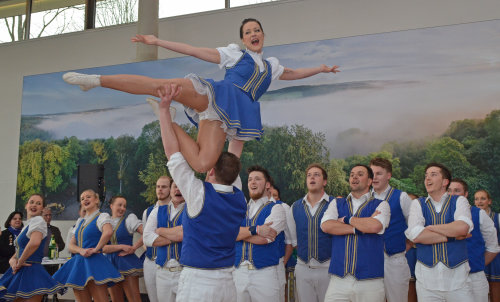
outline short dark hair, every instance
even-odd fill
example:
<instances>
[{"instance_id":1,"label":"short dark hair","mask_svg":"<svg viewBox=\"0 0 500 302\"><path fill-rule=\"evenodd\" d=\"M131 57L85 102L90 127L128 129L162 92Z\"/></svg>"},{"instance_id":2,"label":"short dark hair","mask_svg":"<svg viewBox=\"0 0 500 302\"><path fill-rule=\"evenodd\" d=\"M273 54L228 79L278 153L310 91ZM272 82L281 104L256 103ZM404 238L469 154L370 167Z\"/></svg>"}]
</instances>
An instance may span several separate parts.
<instances>
[{"instance_id":1,"label":"short dark hair","mask_svg":"<svg viewBox=\"0 0 500 302\"><path fill-rule=\"evenodd\" d=\"M264 176L265 180L271 184L272 184L272 180L270 175L268 171L264 168L258 165L253 165L255 166L252 166L247 169L247 173L249 174L252 172L261 172Z\"/></svg>"},{"instance_id":2,"label":"short dark hair","mask_svg":"<svg viewBox=\"0 0 500 302\"><path fill-rule=\"evenodd\" d=\"M238 157L232 153L226 152L222 152L217 161L213 169L215 173L215 179L222 184L227 185L231 185L236 179L241 169L241 163Z\"/></svg>"},{"instance_id":3,"label":"short dark hair","mask_svg":"<svg viewBox=\"0 0 500 302\"><path fill-rule=\"evenodd\" d=\"M273 185L272 187L277 191L279 199L281 199L281 195L280 190L277 186Z\"/></svg>"},{"instance_id":4,"label":"short dark hair","mask_svg":"<svg viewBox=\"0 0 500 302\"><path fill-rule=\"evenodd\" d=\"M10 213L4 225L5 229L8 229L10 226L10 222L14 217L17 213L18 214L21 216L21 221L23 218L23 213L20 211L12 211L14 212Z\"/></svg>"},{"instance_id":5,"label":"short dark hair","mask_svg":"<svg viewBox=\"0 0 500 302\"><path fill-rule=\"evenodd\" d=\"M451 178L450 184L451 182L455 182L459 183L463 186L464 192L468 192L468 186L467 182L464 182L466 181L460 178L454 178L452 180Z\"/></svg>"},{"instance_id":6,"label":"short dark hair","mask_svg":"<svg viewBox=\"0 0 500 302\"><path fill-rule=\"evenodd\" d=\"M436 162L432 162L428 164L427 164L424 171L427 172L428 169L432 167L436 167L440 169L440 172L444 179L448 179L449 181L448 185L446 186L446 190L447 190L451 182L452 176L451 172L447 167L442 164Z\"/></svg>"},{"instance_id":7,"label":"short dark hair","mask_svg":"<svg viewBox=\"0 0 500 302\"><path fill-rule=\"evenodd\" d=\"M360 163L356 164L351 168L351 172L355 167L363 167L367 170L368 174L368 176L371 180L372 179L374 178L374 174L372 169L368 166Z\"/></svg>"},{"instance_id":8,"label":"short dark hair","mask_svg":"<svg viewBox=\"0 0 500 302\"><path fill-rule=\"evenodd\" d=\"M110 205L114 203L117 200L115 199L121 198L125 200L126 201L127 201L126 197L122 196L124 195L117 194L119 195L114 195L111 199L109 203Z\"/></svg>"},{"instance_id":9,"label":"short dark hair","mask_svg":"<svg viewBox=\"0 0 500 302\"><path fill-rule=\"evenodd\" d=\"M258 23L258 24L262 31L263 34L264 32L263 28L261 24L257 19L251 18L247 18L243 20L241 25L240 28L240 39L244 38L243 37L243 28L245 24L250 22L254 22Z\"/></svg>"},{"instance_id":10,"label":"short dark hair","mask_svg":"<svg viewBox=\"0 0 500 302\"><path fill-rule=\"evenodd\" d=\"M386 159L378 157L376 158L371 159L370 164L370 166L376 166L380 167L384 169L388 172L392 174L392 163L387 159Z\"/></svg>"},{"instance_id":11,"label":"short dark hair","mask_svg":"<svg viewBox=\"0 0 500 302\"><path fill-rule=\"evenodd\" d=\"M328 176L326 170L318 163L312 163L307 167L305 171L306 173L306 177L309 170L313 168L317 168L321 170L323 177L324 180L327 180L328 178Z\"/></svg>"}]
</instances>

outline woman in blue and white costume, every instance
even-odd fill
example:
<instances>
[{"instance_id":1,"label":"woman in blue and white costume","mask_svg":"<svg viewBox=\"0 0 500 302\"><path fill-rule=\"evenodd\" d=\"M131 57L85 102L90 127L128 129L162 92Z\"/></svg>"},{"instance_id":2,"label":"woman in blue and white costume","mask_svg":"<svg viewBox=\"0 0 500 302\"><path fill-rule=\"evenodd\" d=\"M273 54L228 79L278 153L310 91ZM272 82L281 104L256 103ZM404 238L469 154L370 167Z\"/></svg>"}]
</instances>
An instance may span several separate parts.
<instances>
[{"instance_id":1,"label":"woman in blue and white costume","mask_svg":"<svg viewBox=\"0 0 500 302\"><path fill-rule=\"evenodd\" d=\"M272 80L296 80L322 73L338 72L338 66L329 67L325 65L309 68L291 69L282 67L276 58L263 59L262 54L264 39L264 33L260 22L255 19L244 19L240 27L240 38L246 50L242 51L234 44L216 49L195 47L187 44L161 40L151 35L137 35L132 41L162 47L183 54L193 56L208 62L219 64L220 68L226 68L225 80L217 81L201 78L195 75L189 75L183 79L155 79L143 76L133 75L88 75L70 72L63 75L63 79L70 84L79 85L83 91L100 86L134 94L150 95L158 97L160 92L165 95L164 85L174 85L173 90L178 92L175 96L175 100L187 108L186 112L194 122L198 122L199 131L196 143L178 125L174 126L181 152L192 168L198 172L205 172L214 166L223 148L226 137L230 142L228 151L240 157L244 140L259 139L263 132L261 123L259 98L268 88ZM157 107L158 103L153 100L151 104Z\"/></svg>"},{"instance_id":2,"label":"woman in blue and white costume","mask_svg":"<svg viewBox=\"0 0 500 302\"><path fill-rule=\"evenodd\" d=\"M44 294L54 294L63 289L63 286L52 278L41 264L43 256L44 244L47 239L47 224L41 216L42 211L45 205L43 195L33 194L29 199L25 207L28 219L24 228L16 239L16 252L9 261L10 267L5 273L0 280L0 299L10 300L21 299L26 299L30 301L41 301Z\"/></svg>"},{"instance_id":3,"label":"woman in blue and white costume","mask_svg":"<svg viewBox=\"0 0 500 302\"><path fill-rule=\"evenodd\" d=\"M113 231L109 214L99 212L99 199L97 194L92 190L85 190L80 197L82 206L86 211L86 216L77 220L75 232L69 244L69 251L75 255L54 274L53 278L63 284L64 286L73 288L77 302L91 302L92 300L96 302L108 302L108 296L107 287L113 285L118 282L123 281L123 277L101 252L102 248L111 238Z\"/></svg>"},{"instance_id":4,"label":"woman in blue and white costume","mask_svg":"<svg viewBox=\"0 0 500 302\"><path fill-rule=\"evenodd\" d=\"M135 214L131 213L126 217L127 200L122 196L115 196L110 200L111 215L111 222L113 229L113 234L109 243L103 247L103 251L111 262L124 278L124 281L116 284L108 289L113 302L120 302L124 301L123 292L125 292L128 302L140 302L139 277L143 277L143 262L135 255L135 251L143 245L142 237L133 245L133 233L137 232L142 235L143 229L142 223Z\"/></svg>"}]
</instances>

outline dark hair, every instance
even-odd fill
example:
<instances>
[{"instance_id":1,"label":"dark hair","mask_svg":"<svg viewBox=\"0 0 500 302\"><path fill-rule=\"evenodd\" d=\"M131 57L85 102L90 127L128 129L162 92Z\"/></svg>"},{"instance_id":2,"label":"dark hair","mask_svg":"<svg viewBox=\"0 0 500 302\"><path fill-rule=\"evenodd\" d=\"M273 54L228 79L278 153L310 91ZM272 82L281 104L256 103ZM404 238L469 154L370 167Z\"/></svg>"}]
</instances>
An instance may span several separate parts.
<instances>
[{"instance_id":1,"label":"dark hair","mask_svg":"<svg viewBox=\"0 0 500 302\"><path fill-rule=\"evenodd\" d=\"M463 193L468 192L468 184L465 182L466 181L460 178L454 178L449 182L452 183L450 182L455 182L460 183L463 187L464 191L465 192Z\"/></svg>"},{"instance_id":2,"label":"dark hair","mask_svg":"<svg viewBox=\"0 0 500 302\"><path fill-rule=\"evenodd\" d=\"M312 163L307 167L305 171L306 173L306 178L308 171L312 168L317 168L321 170L323 177L324 180L327 180L328 178L328 176L326 170L318 163Z\"/></svg>"},{"instance_id":3,"label":"dark hair","mask_svg":"<svg viewBox=\"0 0 500 302\"><path fill-rule=\"evenodd\" d=\"M258 23L259 26L262 31L263 34L264 32L263 28L261 24L257 19L251 18L247 18L243 20L241 25L240 28L240 39L244 38L243 37L243 28L245 24L250 22L254 22Z\"/></svg>"},{"instance_id":4,"label":"dark hair","mask_svg":"<svg viewBox=\"0 0 500 302\"><path fill-rule=\"evenodd\" d=\"M272 187L277 191L279 199L281 199L281 195L280 190L277 186L273 185Z\"/></svg>"},{"instance_id":5,"label":"dark hair","mask_svg":"<svg viewBox=\"0 0 500 302\"><path fill-rule=\"evenodd\" d=\"M425 167L425 171L426 173L428 169L432 167L436 167L440 169L440 172L444 179L448 179L449 181L448 186L447 184L446 189L447 191L451 182L452 176L452 175L450 171L447 167L442 164L434 162L432 162L426 165L428 166Z\"/></svg>"},{"instance_id":6,"label":"dark hair","mask_svg":"<svg viewBox=\"0 0 500 302\"><path fill-rule=\"evenodd\" d=\"M46 205L45 198L42 194L38 193L33 193L35 194L31 194L30 197L29 197L27 202L26 203L30 200L29 199L31 199L31 197L35 196L39 196L42 200L42 206L45 207Z\"/></svg>"},{"instance_id":7,"label":"dark hair","mask_svg":"<svg viewBox=\"0 0 500 302\"><path fill-rule=\"evenodd\" d=\"M355 164L351 169L351 171L356 167L363 167L367 170L368 174L368 176L371 180L372 179L374 178L374 174L372 169L368 166L363 164L357 163L359 164Z\"/></svg>"},{"instance_id":8,"label":"dark hair","mask_svg":"<svg viewBox=\"0 0 500 302\"><path fill-rule=\"evenodd\" d=\"M22 220L23 218L23 213L19 211L14 211L11 213L10 214L5 222L4 226L7 230L8 229L10 225L10 221L13 219L16 214L19 214Z\"/></svg>"},{"instance_id":9,"label":"dark hair","mask_svg":"<svg viewBox=\"0 0 500 302\"><path fill-rule=\"evenodd\" d=\"M238 157L232 153L226 152L222 152L217 161L213 169L215 173L215 179L222 184L227 185L231 185L236 179L241 169L241 163Z\"/></svg>"},{"instance_id":10,"label":"dark hair","mask_svg":"<svg viewBox=\"0 0 500 302\"><path fill-rule=\"evenodd\" d=\"M252 172L261 172L264 176L265 180L271 184L271 177L268 171L262 167L258 165L253 165L255 166L252 166L247 169L247 173L249 174Z\"/></svg>"},{"instance_id":11,"label":"dark hair","mask_svg":"<svg viewBox=\"0 0 500 302\"><path fill-rule=\"evenodd\" d=\"M111 199L109 203L111 205L117 200L115 199L121 198L125 200L126 201L127 199L122 195L114 195Z\"/></svg>"},{"instance_id":12,"label":"dark hair","mask_svg":"<svg viewBox=\"0 0 500 302\"><path fill-rule=\"evenodd\" d=\"M370 166L376 166L380 167L384 169L388 172L392 174L392 164L388 159L380 158L372 158L370 162Z\"/></svg>"}]
</instances>

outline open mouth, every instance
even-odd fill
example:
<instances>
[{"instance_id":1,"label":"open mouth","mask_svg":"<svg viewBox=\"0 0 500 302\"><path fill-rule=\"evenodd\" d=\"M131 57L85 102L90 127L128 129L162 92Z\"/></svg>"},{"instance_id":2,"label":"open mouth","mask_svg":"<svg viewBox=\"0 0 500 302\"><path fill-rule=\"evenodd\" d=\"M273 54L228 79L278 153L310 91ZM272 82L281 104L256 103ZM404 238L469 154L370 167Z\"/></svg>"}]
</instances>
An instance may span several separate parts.
<instances>
[{"instance_id":1,"label":"open mouth","mask_svg":"<svg viewBox=\"0 0 500 302\"><path fill-rule=\"evenodd\" d=\"M255 46L259 44L259 39L252 39L251 42L252 45Z\"/></svg>"}]
</instances>

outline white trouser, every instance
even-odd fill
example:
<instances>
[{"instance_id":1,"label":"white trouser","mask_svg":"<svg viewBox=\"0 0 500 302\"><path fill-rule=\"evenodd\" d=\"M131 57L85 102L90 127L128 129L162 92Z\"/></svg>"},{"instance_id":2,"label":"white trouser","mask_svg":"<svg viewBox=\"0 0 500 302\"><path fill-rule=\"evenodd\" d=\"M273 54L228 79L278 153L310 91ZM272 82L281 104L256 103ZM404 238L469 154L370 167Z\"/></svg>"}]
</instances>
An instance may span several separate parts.
<instances>
[{"instance_id":1,"label":"white trouser","mask_svg":"<svg viewBox=\"0 0 500 302\"><path fill-rule=\"evenodd\" d=\"M145 258L143 266L144 279L146 288L150 302L158 302L157 290L156 283L156 270L157 272L156 266L157 266L155 262L146 257Z\"/></svg>"},{"instance_id":2,"label":"white trouser","mask_svg":"<svg viewBox=\"0 0 500 302\"><path fill-rule=\"evenodd\" d=\"M347 275L346 277L342 278L332 275L330 281L325 297L325 302L333 301L338 302L342 301L349 302L347 301L358 302L384 302L385 298L384 283L383 278L366 280L357 280L351 275ZM424 302L428 300L420 300Z\"/></svg>"},{"instance_id":3,"label":"white trouser","mask_svg":"<svg viewBox=\"0 0 500 302\"><path fill-rule=\"evenodd\" d=\"M280 297L279 302L284 302L285 300L285 294L286 276L286 272L284 264L284 257L280 258L277 268L278 279L280 287Z\"/></svg>"},{"instance_id":4,"label":"white trouser","mask_svg":"<svg viewBox=\"0 0 500 302\"><path fill-rule=\"evenodd\" d=\"M236 292L232 276L232 272L235 268L230 268L214 270L208 269L199 269L184 267L180 275L178 285L177 302L234 302L236 299Z\"/></svg>"},{"instance_id":5,"label":"white trouser","mask_svg":"<svg viewBox=\"0 0 500 302\"><path fill-rule=\"evenodd\" d=\"M489 285L486 277L484 271L479 271L481 272L471 273L470 272L468 281L470 282L471 291L475 302L488 302Z\"/></svg>"},{"instance_id":6,"label":"white trouser","mask_svg":"<svg viewBox=\"0 0 500 302\"><path fill-rule=\"evenodd\" d=\"M303 302L323 302L325 299L325 295L328 288L330 278L328 271L328 267L320 267L312 268L307 265L297 261L295 268L296 288L297 293L298 301Z\"/></svg>"},{"instance_id":7,"label":"white trouser","mask_svg":"<svg viewBox=\"0 0 500 302\"><path fill-rule=\"evenodd\" d=\"M279 301L280 297L280 289L281 287L278 280L277 269L277 265L259 269L249 269L249 265L240 265L233 273L233 277L236 288L237 298L235 301L242 302L264 302Z\"/></svg>"},{"instance_id":8,"label":"white trouser","mask_svg":"<svg viewBox=\"0 0 500 302\"><path fill-rule=\"evenodd\" d=\"M169 268L163 268L157 265L156 279L157 295L161 300L163 302L175 302L178 290L178 283L181 272L181 267Z\"/></svg>"},{"instance_id":9,"label":"white trouser","mask_svg":"<svg viewBox=\"0 0 500 302\"><path fill-rule=\"evenodd\" d=\"M469 282L465 283L464 287L460 288L450 291L430 290L423 287L421 282L417 278L416 284L417 296L419 301L432 302L466 302L475 301L472 295Z\"/></svg>"},{"instance_id":10,"label":"white trouser","mask_svg":"<svg viewBox=\"0 0 500 302\"><path fill-rule=\"evenodd\" d=\"M384 281L386 298L388 302L401 302L408 301L409 282L411 275L409 267L407 260L405 256L405 251L391 256L389 256L384 252Z\"/></svg>"}]
</instances>

